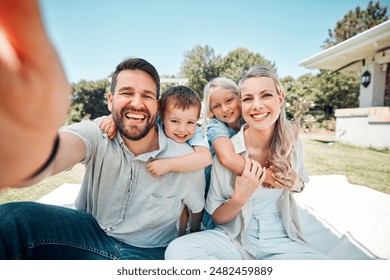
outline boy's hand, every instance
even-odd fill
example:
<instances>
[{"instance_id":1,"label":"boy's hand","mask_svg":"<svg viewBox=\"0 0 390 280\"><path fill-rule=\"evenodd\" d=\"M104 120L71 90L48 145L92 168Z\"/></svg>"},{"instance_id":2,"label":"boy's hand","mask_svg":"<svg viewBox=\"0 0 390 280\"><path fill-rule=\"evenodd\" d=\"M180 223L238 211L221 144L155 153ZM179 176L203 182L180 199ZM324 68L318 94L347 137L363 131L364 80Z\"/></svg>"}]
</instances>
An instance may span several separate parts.
<instances>
[{"instance_id":1,"label":"boy's hand","mask_svg":"<svg viewBox=\"0 0 390 280\"><path fill-rule=\"evenodd\" d=\"M158 159L160 160L155 160L148 163L147 165L147 169L152 175L156 177L161 176L171 171L171 169L169 163L169 159Z\"/></svg>"},{"instance_id":2,"label":"boy's hand","mask_svg":"<svg viewBox=\"0 0 390 280\"><path fill-rule=\"evenodd\" d=\"M117 130L117 128L114 120L111 114L110 116L106 116L102 117L99 123L99 126L102 131L106 133L109 138L112 139L116 136Z\"/></svg>"}]
</instances>

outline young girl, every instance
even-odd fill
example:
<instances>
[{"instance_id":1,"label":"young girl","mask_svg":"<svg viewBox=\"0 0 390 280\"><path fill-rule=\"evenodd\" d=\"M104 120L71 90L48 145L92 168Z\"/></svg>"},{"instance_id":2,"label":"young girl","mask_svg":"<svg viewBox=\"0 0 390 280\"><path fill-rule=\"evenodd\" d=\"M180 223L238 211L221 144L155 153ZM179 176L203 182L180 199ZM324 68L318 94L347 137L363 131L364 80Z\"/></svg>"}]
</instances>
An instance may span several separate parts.
<instances>
[{"instance_id":1,"label":"young girl","mask_svg":"<svg viewBox=\"0 0 390 280\"><path fill-rule=\"evenodd\" d=\"M326 256L311 249L304 238L299 223L293 192L301 190L308 178L304 170L302 142L296 136L296 130L291 122L287 121L284 104L284 93L280 83L276 76L265 67L255 66L248 71L239 83L243 117L246 123L236 135L231 138L235 151L245 158L244 172L239 176L221 164L218 158L214 160L212 169L210 190L207 197L206 208L217 225L215 229L207 230L179 238L171 242L166 251L165 259L327 259ZM273 188L266 188L262 187L265 177L264 165L270 161L278 172L270 172L273 179Z\"/></svg>"},{"instance_id":2,"label":"young girl","mask_svg":"<svg viewBox=\"0 0 390 280\"><path fill-rule=\"evenodd\" d=\"M229 169L238 175L241 175L244 169L245 163L244 157L236 153L230 138L237 133L245 122L241 113L241 104L239 96L239 86L232 80L225 77L217 77L210 81L204 88L204 101L203 122L206 127L206 133L209 144L212 157L217 156L222 165ZM214 227L214 223L211 221L209 213L205 211L202 219L202 223L204 227L209 229ZM211 165L205 168L206 186L206 196L208 191L210 183L210 177ZM269 173L265 180L265 184L272 185L272 178ZM263 167L270 168L268 163Z\"/></svg>"}]
</instances>

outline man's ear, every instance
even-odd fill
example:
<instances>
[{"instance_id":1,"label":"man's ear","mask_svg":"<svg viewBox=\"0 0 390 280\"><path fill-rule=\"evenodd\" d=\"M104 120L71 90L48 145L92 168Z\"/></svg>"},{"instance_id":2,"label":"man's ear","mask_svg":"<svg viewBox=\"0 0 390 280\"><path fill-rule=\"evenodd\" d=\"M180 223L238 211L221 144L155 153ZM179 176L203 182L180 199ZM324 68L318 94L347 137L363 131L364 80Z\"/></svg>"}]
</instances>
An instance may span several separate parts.
<instances>
[{"instance_id":1,"label":"man's ear","mask_svg":"<svg viewBox=\"0 0 390 280\"><path fill-rule=\"evenodd\" d=\"M108 102L107 106L109 111L112 112L113 98L113 94L110 92L109 92L107 97L108 101Z\"/></svg>"},{"instance_id":2,"label":"man's ear","mask_svg":"<svg viewBox=\"0 0 390 280\"><path fill-rule=\"evenodd\" d=\"M163 122L163 121L162 117L160 113L161 104L161 100L160 99L156 102L158 102L157 105L158 105L157 108L157 114L159 117L162 124Z\"/></svg>"}]
</instances>

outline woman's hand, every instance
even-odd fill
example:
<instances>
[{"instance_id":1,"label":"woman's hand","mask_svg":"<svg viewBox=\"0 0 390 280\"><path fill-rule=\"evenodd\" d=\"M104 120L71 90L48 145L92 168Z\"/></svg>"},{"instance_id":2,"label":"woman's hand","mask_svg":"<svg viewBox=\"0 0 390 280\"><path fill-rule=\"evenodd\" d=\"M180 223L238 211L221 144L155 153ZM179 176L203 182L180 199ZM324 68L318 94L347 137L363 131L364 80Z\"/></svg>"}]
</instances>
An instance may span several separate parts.
<instances>
[{"instance_id":1,"label":"woman's hand","mask_svg":"<svg viewBox=\"0 0 390 280\"><path fill-rule=\"evenodd\" d=\"M299 191L301 190L303 186L303 182L298 176L296 172L292 169L290 169L290 170L286 176L282 177L275 172L272 172L271 175L274 180L272 184L271 188L285 189L290 190Z\"/></svg>"},{"instance_id":2,"label":"woman's hand","mask_svg":"<svg viewBox=\"0 0 390 280\"><path fill-rule=\"evenodd\" d=\"M236 179L234 193L232 198L238 201L242 206L246 203L256 190L264 181L266 176L266 169L261 167L260 163L252 159L245 158L245 165L244 170L241 176L237 176Z\"/></svg>"},{"instance_id":3,"label":"woman's hand","mask_svg":"<svg viewBox=\"0 0 390 280\"><path fill-rule=\"evenodd\" d=\"M212 215L214 222L218 224L224 224L229 222L233 220L238 214L241 209L247 202L260 185L262 184L265 178L266 174L266 169L261 167L261 165L256 161L245 157L245 165L244 170L241 176L237 175L235 183L233 196L227 201L217 208Z\"/></svg>"}]
</instances>

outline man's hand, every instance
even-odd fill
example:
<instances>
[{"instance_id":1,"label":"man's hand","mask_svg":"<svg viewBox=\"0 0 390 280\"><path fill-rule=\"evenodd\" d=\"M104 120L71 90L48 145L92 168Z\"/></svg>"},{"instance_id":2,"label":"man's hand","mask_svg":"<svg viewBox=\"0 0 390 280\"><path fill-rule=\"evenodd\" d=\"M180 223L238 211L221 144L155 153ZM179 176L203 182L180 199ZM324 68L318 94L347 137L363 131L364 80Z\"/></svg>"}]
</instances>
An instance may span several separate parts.
<instances>
[{"instance_id":1,"label":"man's hand","mask_svg":"<svg viewBox=\"0 0 390 280\"><path fill-rule=\"evenodd\" d=\"M37 1L28 0L24 1L0 0L0 122L2 126L2 135L0 139L0 187L16 185L33 174L43 166L52 152L58 129L63 123L68 112L71 88L67 81L59 59L54 48L47 37L40 15Z\"/></svg>"}]
</instances>

